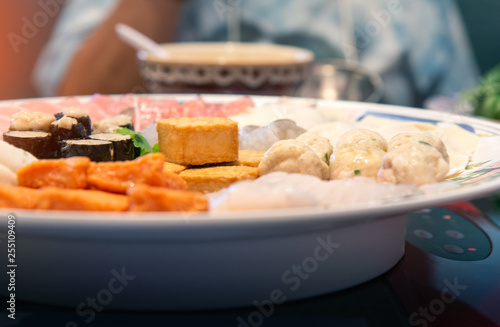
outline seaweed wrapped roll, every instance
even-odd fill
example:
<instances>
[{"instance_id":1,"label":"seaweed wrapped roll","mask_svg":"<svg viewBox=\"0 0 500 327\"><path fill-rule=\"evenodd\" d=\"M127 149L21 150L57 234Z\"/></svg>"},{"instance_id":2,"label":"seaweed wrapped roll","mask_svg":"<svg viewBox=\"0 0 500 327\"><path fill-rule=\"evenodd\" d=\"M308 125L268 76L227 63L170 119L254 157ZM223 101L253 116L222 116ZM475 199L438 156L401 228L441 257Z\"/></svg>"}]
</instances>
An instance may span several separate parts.
<instances>
[{"instance_id":1,"label":"seaweed wrapped roll","mask_svg":"<svg viewBox=\"0 0 500 327\"><path fill-rule=\"evenodd\" d=\"M90 118L87 113L86 113L81 109L77 107L70 107L60 112L55 114L55 119L60 119L64 116L70 117L76 119L78 123L82 124L85 129L87 135L90 135L92 131L91 128L91 122Z\"/></svg>"},{"instance_id":2,"label":"seaweed wrapped roll","mask_svg":"<svg viewBox=\"0 0 500 327\"><path fill-rule=\"evenodd\" d=\"M100 133L90 135L90 139L108 141L112 143L112 156L114 161L134 160L135 156L135 151L132 139L130 135L124 135L116 133Z\"/></svg>"},{"instance_id":3,"label":"seaweed wrapped roll","mask_svg":"<svg viewBox=\"0 0 500 327\"><path fill-rule=\"evenodd\" d=\"M37 131L9 131L4 133L3 134L3 140L8 143L24 150L32 154L39 159L48 159L57 158L59 153L59 147L49 133Z\"/></svg>"},{"instance_id":4,"label":"seaweed wrapped roll","mask_svg":"<svg viewBox=\"0 0 500 327\"><path fill-rule=\"evenodd\" d=\"M63 141L63 146L61 150L62 157L65 158L77 156L84 156L89 157L91 161L112 161L112 143L108 141L97 140L89 139L81 139L79 140L69 140Z\"/></svg>"},{"instance_id":5,"label":"seaweed wrapped roll","mask_svg":"<svg viewBox=\"0 0 500 327\"><path fill-rule=\"evenodd\" d=\"M74 118L67 116L63 116L63 117L55 121L50 124L50 130L55 140L59 142L66 140L73 139L83 139L87 137L87 133L85 128L82 123L80 123Z\"/></svg>"}]
</instances>

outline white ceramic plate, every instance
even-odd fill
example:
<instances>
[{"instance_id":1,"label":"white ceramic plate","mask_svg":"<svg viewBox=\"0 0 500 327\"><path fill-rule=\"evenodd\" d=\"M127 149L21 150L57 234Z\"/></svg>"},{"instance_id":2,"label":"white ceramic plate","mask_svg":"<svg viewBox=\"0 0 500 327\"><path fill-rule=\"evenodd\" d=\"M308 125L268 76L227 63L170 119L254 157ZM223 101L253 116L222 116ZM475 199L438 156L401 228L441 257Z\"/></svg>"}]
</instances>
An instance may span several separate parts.
<instances>
[{"instance_id":1,"label":"white ceramic plate","mask_svg":"<svg viewBox=\"0 0 500 327\"><path fill-rule=\"evenodd\" d=\"M272 303L278 305L283 302L328 293L362 283L387 271L402 257L404 251L405 213L419 209L484 196L500 189L500 151L489 149L487 141L474 157L472 165L454 181L461 187L441 193L405 199L398 202L336 210L319 208L208 214L155 213L128 214L124 213L55 212L20 210L1 211L0 234L2 253L0 263L4 268L8 265L6 253L8 214L15 216L16 249L15 266L16 299L74 307L77 319L83 319L95 310L88 301L94 298L99 307L132 310L210 309L243 306L256 306ZM402 119L449 122L468 125L478 134L500 136L500 125L487 121L445 113L391 106L362 103L320 101L319 104L339 108L355 120L366 114L398 116ZM8 296L9 275L0 273L0 295ZM204 95L206 102L228 102L236 96ZM257 106L280 100L272 97L252 97ZM195 95L169 95L180 101L193 99ZM295 102L306 101L302 99L291 99Z\"/></svg>"}]
</instances>

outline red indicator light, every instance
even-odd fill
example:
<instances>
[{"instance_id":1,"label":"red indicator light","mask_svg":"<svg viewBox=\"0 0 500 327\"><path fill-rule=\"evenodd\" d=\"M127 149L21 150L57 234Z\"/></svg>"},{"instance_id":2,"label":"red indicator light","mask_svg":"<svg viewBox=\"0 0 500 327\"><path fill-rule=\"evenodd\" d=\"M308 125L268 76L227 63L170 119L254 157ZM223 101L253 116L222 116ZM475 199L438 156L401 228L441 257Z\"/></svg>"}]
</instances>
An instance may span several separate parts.
<instances>
[{"instance_id":1,"label":"red indicator light","mask_svg":"<svg viewBox=\"0 0 500 327\"><path fill-rule=\"evenodd\" d=\"M476 251L476 248L468 248L469 251Z\"/></svg>"},{"instance_id":2,"label":"red indicator light","mask_svg":"<svg viewBox=\"0 0 500 327\"><path fill-rule=\"evenodd\" d=\"M451 216L449 215L445 215L444 214L443 219L451 219Z\"/></svg>"}]
</instances>

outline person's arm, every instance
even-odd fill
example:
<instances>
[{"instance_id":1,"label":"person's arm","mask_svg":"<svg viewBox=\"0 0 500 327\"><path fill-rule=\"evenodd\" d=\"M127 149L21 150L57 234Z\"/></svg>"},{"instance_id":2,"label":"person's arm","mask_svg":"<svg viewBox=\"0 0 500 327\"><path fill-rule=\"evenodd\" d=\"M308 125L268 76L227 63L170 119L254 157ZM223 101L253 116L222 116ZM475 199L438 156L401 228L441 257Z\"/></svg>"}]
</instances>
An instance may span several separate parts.
<instances>
[{"instance_id":1,"label":"person's arm","mask_svg":"<svg viewBox=\"0 0 500 327\"><path fill-rule=\"evenodd\" d=\"M84 42L71 62L59 86L58 95L83 95L97 93L107 94L132 92L134 88L140 87L142 83L138 70L136 51L117 37L114 27L118 23L123 23L135 28L160 43L173 41L175 37L176 27L182 4L181 0L121 0L114 11Z\"/></svg>"}]
</instances>

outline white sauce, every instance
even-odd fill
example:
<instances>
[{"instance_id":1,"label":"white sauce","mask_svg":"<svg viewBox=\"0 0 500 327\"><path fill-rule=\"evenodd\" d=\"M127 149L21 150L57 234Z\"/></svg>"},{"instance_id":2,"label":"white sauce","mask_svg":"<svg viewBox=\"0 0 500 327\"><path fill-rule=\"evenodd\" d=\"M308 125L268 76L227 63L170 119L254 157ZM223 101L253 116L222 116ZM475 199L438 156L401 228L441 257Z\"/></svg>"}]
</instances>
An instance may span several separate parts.
<instances>
[{"instance_id":1,"label":"white sauce","mask_svg":"<svg viewBox=\"0 0 500 327\"><path fill-rule=\"evenodd\" d=\"M69 107L63 111L64 115L67 116L75 118L80 118L88 116L83 110L77 107Z\"/></svg>"},{"instance_id":2,"label":"white sauce","mask_svg":"<svg viewBox=\"0 0 500 327\"><path fill-rule=\"evenodd\" d=\"M56 120L54 116L51 114L40 112L21 111L12 115L10 121L10 130L27 131L40 131L49 132L50 128L50 124Z\"/></svg>"},{"instance_id":3,"label":"white sauce","mask_svg":"<svg viewBox=\"0 0 500 327\"><path fill-rule=\"evenodd\" d=\"M67 129L69 130L73 128L72 127L78 123L76 119L67 116L63 116L63 117L56 121L51 124L54 125L60 128Z\"/></svg>"},{"instance_id":4,"label":"white sauce","mask_svg":"<svg viewBox=\"0 0 500 327\"><path fill-rule=\"evenodd\" d=\"M114 117L104 119L98 122L94 122L94 133L114 133L118 127L127 125L132 123L132 120L130 116L123 114L122 115L118 115Z\"/></svg>"}]
</instances>

